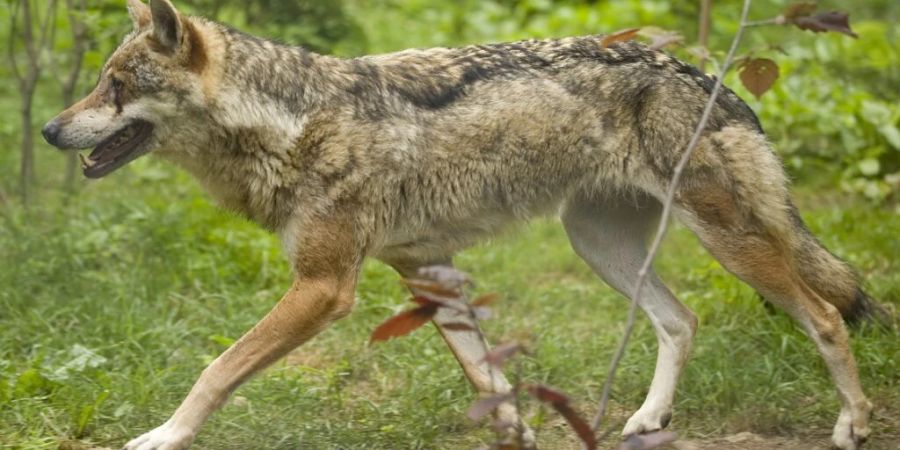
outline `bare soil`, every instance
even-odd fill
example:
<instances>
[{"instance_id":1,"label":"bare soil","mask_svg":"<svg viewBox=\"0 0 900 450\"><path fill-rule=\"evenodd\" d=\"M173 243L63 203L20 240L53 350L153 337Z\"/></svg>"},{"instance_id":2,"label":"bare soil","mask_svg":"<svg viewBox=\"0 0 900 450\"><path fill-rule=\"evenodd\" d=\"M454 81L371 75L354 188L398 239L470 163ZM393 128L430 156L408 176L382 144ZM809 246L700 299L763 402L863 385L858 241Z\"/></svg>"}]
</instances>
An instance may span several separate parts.
<instances>
[{"instance_id":1,"label":"bare soil","mask_svg":"<svg viewBox=\"0 0 900 450\"><path fill-rule=\"evenodd\" d=\"M667 450L743 450L747 449L760 450L831 450L830 437L826 434L814 436L798 437L764 436L749 432L742 432L736 434L714 438L679 440L667 446ZM900 436L895 433L881 433L873 438L863 447L867 450L900 450Z\"/></svg>"}]
</instances>

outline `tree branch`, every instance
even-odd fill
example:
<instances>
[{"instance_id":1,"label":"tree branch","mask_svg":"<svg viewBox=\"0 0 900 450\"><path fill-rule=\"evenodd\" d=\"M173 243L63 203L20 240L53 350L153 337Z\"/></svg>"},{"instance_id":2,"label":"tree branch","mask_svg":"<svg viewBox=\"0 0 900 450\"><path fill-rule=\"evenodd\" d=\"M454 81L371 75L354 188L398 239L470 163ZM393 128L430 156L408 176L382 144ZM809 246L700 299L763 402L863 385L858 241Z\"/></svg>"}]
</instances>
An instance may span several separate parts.
<instances>
[{"instance_id":1,"label":"tree branch","mask_svg":"<svg viewBox=\"0 0 900 450\"><path fill-rule=\"evenodd\" d=\"M14 76L19 84L20 90L24 82L24 78L17 62L15 55L16 28L18 17L18 13L19 7L24 0L19 0L13 5L10 16L10 30L9 34L7 54L11 69Z\"/></svg>"},{"instance_id":2,"label":"tree branch","mask_svg":"<svg viewBox=\"0 0 900 450\"><path fill-rule=\"evenodd\" d=\"M33 40L31 5L29 0L22 0L23 10L23 25L22 34L23 42L28 58L30 70L34 70L34 66L36 63L37 58Z\"/></svg>"},{"instance_id":3,"label":"tree branch","mask_svg":"<svg viewBox=\"0 0 900 450\"><path fill-rule=\"evenodd\" d=\"M38 52L42 52L46 47L48 43L48 38L52 35L50 30L56 28L49 26L54 22L56 7L56 0L48 0L47 10L41 25L41 35L38 44Z\"/></svg>"},{"instance_id":4,"label":"tree branch","mask_svg":"<svg viewBox=\"0 0 900 450\"><path fill-rule=\"evenodd\" d=\"M732 63L744 31L748 26L747 18L752 0L744 0L739 29L736 33L726 57L722 65L701 117L690 140L677 165L669 184L659 225L656 234L638 274L633 293L625 331L621 342L611 362L608 374L602 391L598 413L592 420L592 429L596 432L607 409L612 383L619 364L623 356L634 327L637 309L646 279L664 237L667 232L675 195L682 174L704 131L721 89L724 77Z\"/></svg>"},{"instance_id":5,"label":"tree branch","mask_svg":"<svg viewBox=\"0 0 900 450\"><path fill-rule=\"evenodd\" d=\"M65 107L71 106L76 85L80 76L83 61L83 57L86 50L85 40L86 36L86 26L78 16L79 13L84 13L86 8L83 0L78 1L66 0L67 13L69 20L73 43L72 60L72 65L66 77L60 82L64 99Z\"/></svg>"},{"instance_id":6,"label":"tree branch","mask_svg":"<svg viewBox=\"0 0 900 450\"><path fill-rule=\"evenodd\" d=\"M774 25L784 25L784 18L779 16L774 18L766 19L762 20L750 21L744 24L744 28L763 26Z\"/></svg>"}]
</instances>

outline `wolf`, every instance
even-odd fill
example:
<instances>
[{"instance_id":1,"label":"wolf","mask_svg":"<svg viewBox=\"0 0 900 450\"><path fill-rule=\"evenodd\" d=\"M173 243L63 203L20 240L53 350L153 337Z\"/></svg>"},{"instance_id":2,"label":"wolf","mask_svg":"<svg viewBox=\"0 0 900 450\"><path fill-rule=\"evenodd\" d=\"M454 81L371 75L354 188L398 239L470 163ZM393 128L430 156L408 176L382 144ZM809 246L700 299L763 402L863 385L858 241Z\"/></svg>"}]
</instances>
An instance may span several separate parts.
<instances>
[{"instance_id":1,"label":"wolf","mask_svg":"<svg viewBox=\"0 0 900 450\"><path fill-rule=\"evenodd\" d=\"M94 149L82 159L84 176L99 179L143 155L153 153L190 171L220 204L245 216L278 235L294 270L294 283L270 313L204 370L182 403L165 423L125 444L128 450L168 450L189 448L201 426L241 383L352 311L360 266L367 256L382 261L409 277L423 267L450 263L457 252L511 224L541 215L558 214L575 252L611 287L628 297L646 253L646 236L660 215L663 193L714 86L714 80L686 63L633 41L604 46L601 35L450 48L419 49L348 59L325 56L244 34L209 20L180 14L169 0L127 1L134 28L104 65L94 91L43 126L44 139L60 149ZM837 388L840 408L832 442L843 450L859 449L869 432L868 420L872 407L862 390L844 322L871 315L876 304L864 293L853 270L823 247L807 229L790 198L785 173L752 110L727 88L718 99L677 190L673 211L721 264L795 319L815 343ZM652 272L640 305L658 334L658 358L646 400L624 425L624 435L662 430L670 422L675 386L689 353L698 320ZM443 309L433 320L476 390L484 393L509 391L510 383L483 362L486 348L477 330L443 325L467 320ZM497 414L533 447L533 434L508 403Z\"/></svg>"}]
</instances>

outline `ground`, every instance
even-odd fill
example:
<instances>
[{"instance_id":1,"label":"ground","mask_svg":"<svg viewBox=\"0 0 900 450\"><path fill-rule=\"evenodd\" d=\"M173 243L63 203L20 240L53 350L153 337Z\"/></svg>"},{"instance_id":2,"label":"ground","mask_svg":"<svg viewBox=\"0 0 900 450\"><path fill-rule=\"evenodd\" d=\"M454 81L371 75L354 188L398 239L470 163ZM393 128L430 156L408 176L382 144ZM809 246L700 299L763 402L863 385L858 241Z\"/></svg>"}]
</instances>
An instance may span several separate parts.
<instances>
[{"instance_id":1,"label":"ground","mask_svg":"<svg viewBox=\"0 0 900 450\"><path fill-rule=\"evenodd\" d=\"M290 273L276 240L256 227L211 206L185 176L139 161L139 168L87 186L68 206L5 215L0 237L0 404L0 448L11 449L113 448L166 420L204 366L263 315L290 284ZM196 440L196 449L383 449L410 448L471 449L492 441L489 428L464 416L475 397L435 331L428 326L405 338L369 346L367 336L386 317L411 305L395 274L374 261L364 267L355 313L238 390L230 403L211 420ZM673 449L749 448L824 449L839 407L833 387L811 343L784 314L769 311L754 293L711 260L687 231L678 226L669 237L657 266L662 277L701 319L693 353L679 386L671 428L683 438ZM485 329L492 341L528 340L532 353L511 366L514 377L555 386L570 394L577 409L589 417L625 321L627 302L597 280L572 253L556 220L546 218L462 255L457 263L478 281L474 293L498 292L503 295ZM875 206L853 198L808 192L799 195L799 204L811 228L830 249L859 268L872 295L891 306L900 303L898 211L894 206ZM864 387L875 404L871 449L887 449L900 440L900 341L897 330L864 327L851 333ZM618 426L640 405L652 373L656 349L653 332L642 317L613 389L611 425ZM526 411L544 449L578 448L565 425L548 410L527 403Z\"/></svg>"}]
</instances>

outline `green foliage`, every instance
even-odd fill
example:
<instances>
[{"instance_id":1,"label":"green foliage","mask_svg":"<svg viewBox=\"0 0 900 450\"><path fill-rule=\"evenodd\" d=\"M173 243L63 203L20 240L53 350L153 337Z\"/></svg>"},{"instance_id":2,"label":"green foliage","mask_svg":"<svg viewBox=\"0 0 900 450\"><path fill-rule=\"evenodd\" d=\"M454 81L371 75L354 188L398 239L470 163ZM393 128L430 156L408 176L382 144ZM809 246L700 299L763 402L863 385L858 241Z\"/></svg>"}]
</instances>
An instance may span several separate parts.
<instances>
[{"instance_id":1,"label":"green foliage","mask_svg":"<svg viewBox=\"0 0 900 450\"><path fill-rule=\"evenodd\" d=\"M785 54L775 55L783 74L773 90L757 101L737 87L738 92L756 109L770 137L793 173L802 181L815 181L825 186L839 180L843 189L864 195L874 200L883 200L900 189L900 113L897 107L900 98L895 87L900 85L900 52L894 44L887 23L873 21L854 24L860 37L857 41L839 36L822 36L810 41L791 42L784 46ZM730 78L731 86L737 86L736 80Z\"/></svg>"},{"instance_id":2,"label":"green foliage","mask_svg":"<svg viewBox=\"0 0 900 450\"><path fill-rule=\"evenodd\" d=\"M364 53L367 49L367 39L358 23L350 17L344 0L317 1L313 0L296 1L264 0L251 2L219 0L188 0L189 10L202 15L218 19L243 30L249 30L291 45L301 45L315 52L348 55Z\"/></svg>"}]
</instances>

